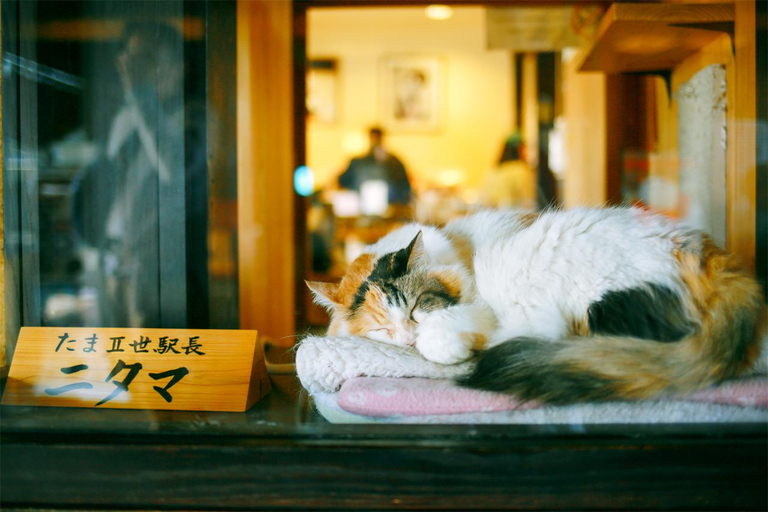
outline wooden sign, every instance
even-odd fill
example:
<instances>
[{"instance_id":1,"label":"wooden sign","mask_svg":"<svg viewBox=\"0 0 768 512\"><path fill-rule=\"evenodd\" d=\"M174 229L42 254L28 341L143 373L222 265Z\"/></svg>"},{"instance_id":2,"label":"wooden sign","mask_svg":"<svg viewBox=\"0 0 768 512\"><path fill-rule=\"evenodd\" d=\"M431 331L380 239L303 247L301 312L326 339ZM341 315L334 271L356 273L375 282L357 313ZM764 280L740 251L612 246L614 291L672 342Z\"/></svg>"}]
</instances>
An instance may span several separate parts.
<instances>
[{"instance_id":1,"label":"wooden sign","mask_svg":"<svg viewBox=\"0 0 768 512\"><path fill-rule=\"evenodd\" d=\"M124 329L116 328L47 328L23 327L19 335L2 401L2 405L10 405L211 411L245 411L271 389L263 354L256 331L234 330Z\"/></svg>"}]
</instances>

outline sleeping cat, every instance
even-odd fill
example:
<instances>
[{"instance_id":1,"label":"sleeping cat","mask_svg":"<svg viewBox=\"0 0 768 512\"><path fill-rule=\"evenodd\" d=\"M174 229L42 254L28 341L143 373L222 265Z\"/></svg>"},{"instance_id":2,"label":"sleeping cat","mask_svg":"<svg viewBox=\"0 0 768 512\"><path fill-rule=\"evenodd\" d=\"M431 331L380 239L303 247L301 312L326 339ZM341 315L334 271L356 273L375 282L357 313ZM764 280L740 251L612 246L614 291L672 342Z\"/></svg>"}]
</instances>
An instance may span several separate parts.
<instances>
[{"instance_id":1,"label":"sleeping cat","mask_svg":"<svg viewBox=\"0 0 768 512\"><path fill-rule=\"evenodd\" d=\"M406 347L415 347L427 360L451 365L470 358L474 351L481 351L474 371L459 381L464 385L554 403L616 399L645 399L665 393L690 392L738 374L748 368L758 355L767 310L758 284L726 253L713 245L706 235L675 223L668 218L635 208L579 209L538 213L519 211L485 211L453 221L442 229L411 223L385 236L354 261L339 284L307 282L317 301L332 313L328 335L355 335Z\"/></svg>"}]
</instances>

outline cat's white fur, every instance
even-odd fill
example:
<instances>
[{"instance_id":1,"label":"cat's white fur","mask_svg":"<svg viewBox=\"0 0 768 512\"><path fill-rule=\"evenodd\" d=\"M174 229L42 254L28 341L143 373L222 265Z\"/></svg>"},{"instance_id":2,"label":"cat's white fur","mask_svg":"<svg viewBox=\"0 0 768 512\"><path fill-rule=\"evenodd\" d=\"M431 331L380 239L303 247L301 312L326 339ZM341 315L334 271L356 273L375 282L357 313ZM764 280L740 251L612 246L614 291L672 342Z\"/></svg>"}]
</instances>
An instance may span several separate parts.
<instances>
[{"instance_id":1,"label":"cat's white fur","mask_svg":"<svg viewBox=\"0 0 768 512\"><path fill-rule=\"evenodd\" d=\"M391 232L373 244L367 247L365 251L379 257L383 255L408 246L417 234L421 232L425 250L434 264L441 265L449 265L459 262L459 256L453 245L448 238L435 227L412 223Z\"/></svg>"},{"instance_id":2,"label":"cat's white fur","mask_svg":"<svg viewBox=\"0 0 768 512\"><path fill-rule=\"evenodd\" d=\"M634 288L653 282L685 295L674 254L675 238L684 234L680 227L663 217L637 209L575 209L566 211L542 213L532 225L525 227L520 211L488 211L465 217L449 224L442 230L417 224L410 224L388 235L368 249L379 256L406 247L420 230L423 235L426 252L436 265L463 265L455 242L469 243L474 254L463 285L461 304L427 313L418 318L415 345L426 359L450 365L467 359L472 355L472 333L481 333L488 339L486 348L515 337L527 336L551 340L562 339L567 333L569 320L583 316L590 305L608 292Z\"/></svg>"}]
</instances>

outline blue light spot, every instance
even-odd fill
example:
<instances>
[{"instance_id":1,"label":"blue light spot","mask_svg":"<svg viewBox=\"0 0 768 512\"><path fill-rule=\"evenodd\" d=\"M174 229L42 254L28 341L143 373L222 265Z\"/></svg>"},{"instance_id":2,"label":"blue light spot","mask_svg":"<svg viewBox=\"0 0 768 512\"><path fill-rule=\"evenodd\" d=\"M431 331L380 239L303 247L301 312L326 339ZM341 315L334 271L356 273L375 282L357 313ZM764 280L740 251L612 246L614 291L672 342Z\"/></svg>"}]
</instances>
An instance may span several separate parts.
<instances>
[{"instance_id":1,"label":"blue light spot","mask_svg":"<svg viewBox=\"0 0 768 512\"><path fill-rule=\"evenodd\" d=\"M294 187L297 194L306 197L311 195L314 190L314 173L308 166L299 166L294 173Z\"/></svg>"}]
</instances>

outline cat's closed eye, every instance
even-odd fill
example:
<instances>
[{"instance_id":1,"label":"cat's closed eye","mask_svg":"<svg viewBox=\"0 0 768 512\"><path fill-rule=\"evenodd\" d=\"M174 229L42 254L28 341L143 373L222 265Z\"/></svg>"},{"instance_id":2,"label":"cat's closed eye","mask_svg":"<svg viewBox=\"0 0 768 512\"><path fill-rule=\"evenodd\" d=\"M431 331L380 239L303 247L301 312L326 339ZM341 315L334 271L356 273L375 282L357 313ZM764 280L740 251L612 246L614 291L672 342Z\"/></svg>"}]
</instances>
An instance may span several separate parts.
<instances>
[{"instance_id":1,"label":"cat's closed eye","mask_svg":"<svg viewBox=\"0 0 768 512\"><path fill-rule=\"evenodd\" d=\"M442 290L434 291L430 290L422 293L417 298L413 307L410 312L409 316L410 320L418 323L420 318L427 312L445 308L455 304L459 301L455 298Z\"/></svg>"}]
</instances>

